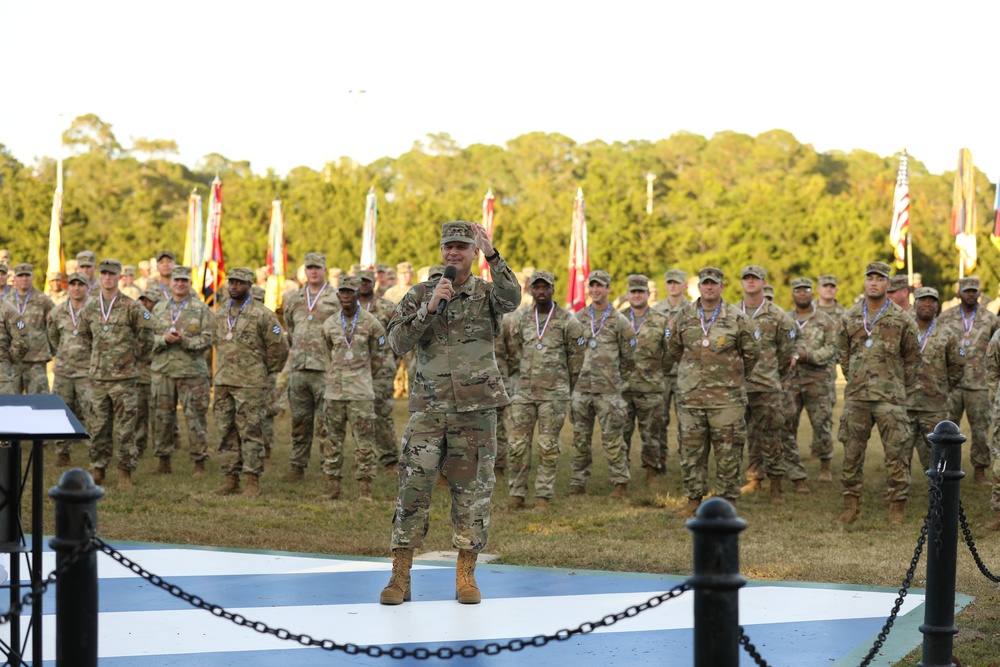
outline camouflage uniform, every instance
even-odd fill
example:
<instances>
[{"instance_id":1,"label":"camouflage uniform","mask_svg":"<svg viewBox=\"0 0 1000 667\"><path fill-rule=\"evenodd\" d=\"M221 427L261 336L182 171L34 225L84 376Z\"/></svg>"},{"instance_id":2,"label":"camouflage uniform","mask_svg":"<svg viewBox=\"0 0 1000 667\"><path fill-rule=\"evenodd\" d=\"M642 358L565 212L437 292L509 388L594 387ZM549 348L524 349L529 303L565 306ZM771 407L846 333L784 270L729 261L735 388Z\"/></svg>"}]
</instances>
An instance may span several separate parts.
<instances>
[{"instance_id":1,"label":"camouflage uniform","mask_svg":"<svg viewBox=\"0 0 1000 667\"><path fill-rule=\"evenodd\" d=\"M348 421L351 426L355 442L356 480L370 480L374 479L376 467L375 447L376 423L374 378L384 361L385 331L378 319L358 305L356 326L340 311L339 315L327 318L323 326L323 334L329 360L323 409L328 436L322 468L327 477L342 477L344 444ZM342 278L341 289L348 279ZM353 335L347 332L353 327ZM350 344L346 341L350 334Z\"/></svg>"},{"instance_id":2,"label":"camouflage uniform","mask_svg":"<svg viewBox=\"0 0 1000 667\"><path fill-rule=\"evenodd\" d=\"M391 287L383 294L383 298L394 304L398 304L410 289L412 285L406 285L401 282ZM413 268L411 262L401 262L396 266L397 274L408 272L412 278L413 272Z\"/></svg>"},{"instance_id":3,"label":"camouflage uniform","mask_svg":"<svg viewBox=\"0 0 1000 667\"><path fill-rule=\"evenodd\" d=\"M986 363L987 381L991 389L993 409L992 416L990 449L992 457L992 465L991 474L992 478L991 509L995 512L1000 512L1000 391L996 391L1000 383L1000 330L993 335L988 345Z\"/></svg>"},{"instance_id":4,"label":"camouflage uniform","mask_svg":"<svg viewBox=\"0 0 1000 667\"><path fill-rule=\"evenodd\" d=\"M923 348L920 352L920 362L913 385L907 389L907 413L911 428L910 437L903 450L902 456L903 464L910 468L913 452L915 448L924 471L931 468L931 449L925 435L933 432L938 423L947 419L947 408L949 396L954 392L962 379L967 358L965 349L960 343L958 335L952 330L938 326L939 320L934 320L927 330L921 330L918 323L918 343ZM939 301L937 290L923 287L916 290L915 298L932 296ZM990 364L990 348L988 344L986 364Z\"/></svg>"},{"instance_id":5,"label":"camouflage uniform","mask_svg":"<svg viewBox=\"0 0 1000 667\"><path fill-rule=\"evenodd\" d=\"M964 307L960 305L942 313L938 318L938 325L954 331L965 350L967 361L963 377L956 391L952 392L948 408L950 420L959 425L964 411L968 418L971 430L969 451L973 468L985 469L990 466L989 438L990 424L990 399L985 367L986 347L994 333L1000 328L1000 319L983 307L977 307L973 314L965 320L972 319L968 334L963 323ZM965 278L960 281L960 292L972 287L978 290L979 282L977 278Z\"/></svg>"},{"instance_id":6,"label":"camouflage uniform","mask_svg":"<svg viewBox=\"0 0 1000 667\"><path fill-rule=\"evenodd\" d=\"M511 377L517 377L514 396L509 408L511 422L509 459L510 463L509 496L524 498L527 494L531 463L531 444L536 422L538 426L538 466L535 483L535 498L551 499L554 495L554 487L560 450L559 435L565 421L568 402L582 366L585 348L579 341L585 340L583 328L573 314L553 303L551 316L540 341L537 330L544 325L545 318L539 314L537 329L535 306L521 308L513 316L510 328L510 343L507 349Z\"/></svg>"},{"instance_id":7,"label":"camouflage uniform","mask_svg":"<svg viewBox=\"0 0 1000 667\"><path fill-rule=\"evenodd\" d=\"M106 469L111 459L113 437L118 439L118 468L130 473L136 469L138 452L135 442L138 366L149 358L151 347L151 329L148 325L150 314L139 304L119 292L113 303L103 302L98 288L88 301L81 315L79 333L82 344L90 350L91 404L91 421L89 430L92 437L90 448L90 459L93 470ZM101 269L120 271L120 263L102 259ZM102 312L102 306L111 311L105 322Z\"/></svg>"},{"instance_id":8,"label":"camouflage uniform","mask_svg":"<svg viewBox=\"0 0 1000 667\"><path fill-rule=\"evenodd\" d=\"M29 343L29 348L20 363L14 367L14 394L46 394L50 393L46 367L47 363L53 356L46 333L47 318L54 306L52 300L42 292L32 287L27 296L22 298L14 287L6 295L6 301L14 305L24 323ZM22 264L15 268L14 273L23 272L30 266Z\"/></svg>"},{"instance_id":9,"label":"camouflage uniform","mask_svg":"<svg viewBox=\"0 0 1000 667\"><path fill-rule=\"evenodd\" d=\"M0 299L0 394L14 394L14 367L23 357L29 348L28 329L15 307Z\"/></svg>"},{"instance_id":10,"label":"camouflage uniform","mask_svg":"<svg viewBox=\"0 0 1000 667\"><path fill-rule=\"evenodd\" d=\"M179 304L173 300L158 302L152 311L153 333L153 354L151 369L155 378L152 387L152 404L155 410L153 434L154 454L158 457L170 457L174 452L178 401L183 409L189 439L188 452L191 460L196 462L208 459L207 416L210 394L210 375L206 353L212 346L213 313L192 291L186 301ZM178 343L168 343L165 338L173 328L183 336ZM176 267L173 277L190 279L190 270L185 267Z\"/></svg>"},{"instance_id":11,"label":"camouflage uniform","mask_svg":"<svg viewBox=\"0 0 1000 667\"><path fill-rule=\"evenodd\" d=\"M378 465L384 467L397 465L399 457L398 442L393 418L394 398L394 381L397 369L397 358L388 345L382 345L379 351L383 356L374 378L374 389L375 393L374 406L376 416L375 427L375 454ZM391 301L374 295L364 309L376 318L385 329L394 315L395 307ZM369 274L368 270L362 274Z\"/></svg>"},{"instance_id":12,"label":"camouflage uniform","mask_svg":"<svg viewBox=\"0 0 1000 667\"><path fill-rule=\"evenodd\" d=\"M308 285L296 291L285 300L283 305L285 324L291 343L289 359L291 373L288 386L288 397L292 423L292 451L290 462L292 468L304 469L308 466L315 432L321 454L328 446L329 440L323 408L324 395L326 388L328 361L327 347L324 337L324 323L332 316L339 314L341 307L337 297L337 290L327 282L320 294L307 293ZM319 253L307 253L307 262L326 262ZM308 301L316 299L310 312Z\"/></svg>"},{"instance_id":13,"label":"camouflage uniform","mask_svg":"<svg viewBox=\"0 0 1000 667\"><path fill-rule=\"evenodd\" d=\"M832 426L833 414L829 391L830 367L836 368L836 323L816 308L812 315L800 320L794 308L787 313L795 320L798 333L795 349L796 364L790 373L786 387L789 412L783 432L785 465L790 480L806 479L806 475L799 462L797 466L790 462L798 457L798 431L802 410L806 409L813 432L811 447L812 455L824 461L831 460L833 453Z\"/></svg>"},{"instance_id":14,"label":"camouflage uniform","mask_svg":"<svg viewBox=\"0 0 1000 667\"><path fill-rule=\"evenodd\" d=\"M455 288L455 296L433 314L426 310L438 281L428 281L415 285L400 303L388 329L389 342L397 356L416 348L416 366L409 403L411 417L402 435L402 452L399 463L399 489L393 521L392 548L420 548L428 528L431 493L439 472L447 478L452 498L453 546L479 553L487 544L496 447L496 407L509 403L494 356L494 338L501 333L502 314L516 310L520 302L520 285L498 251L489 260L494 283L472 276ZM446 223L442 230L442 245L451 239L473 244L471 223Z\"/></svg>"},{"instance_id":15,"label":"camouflage uniform","mask_svg":"<svg viewBox=\"0 0 1000 667\"><path fill-rule=\"evenodd\" d=\"M667 388L666 363L666 331L669 327L669 320L666 315L649 307L643 317L636 317L631 306L622 313L629 321L633 334L629 343L634 349L635 368L625 379L625 385L622 396L626 406L626 419L623 435L627 463L634 427L637 419L642 443L641 456L642 467L652 471L662 472L666 461L660 458L665 455L666 422L667 412L664 406ZM629 290L638 289L639 281L634 286L630 275ZM642 275L643 283L648 282Z\"/></svg>"},{"instance_id":16,"label":"camouflage uniform","mask_svg":"<svg viewBox=\"0 0 1000 667\"><path fill-rule=\"evenodd\" d=\"M887 305L881 315L869 312L868 319L871 336L866 335L863 311L865 300L853 307L843 316L837 336L838 357L846 379L845 404L837 436L844 446L844 464L841 478L844 496L860 497L863 487L863 470L865 453L872 426L877 424L885 452L889 502L905 501L908 496L910 477L909 466L902 461L903 450L909 438L909 426L906 414L906 387L911 383L920 362L917 328L912 318L885 297ZM887 275L888 267L880 263L872 263L883 266Z\"/></svg>"},{"instance_id":17,"label":"camouflage uniform","mask_svg":"<svg viewBox=\"0 0 1000 667\"><path fill-rule=\"evenodd\" d=\"M706 334L701 325L701 301L700 297L679 316L674 329L668 332L668 364L678 364L679 445L680 459L685 495L691 500L699 500L707 494L708 455L711 448L715 448L718 494L732 501L740 496L740 468L746 435L745 409L747 402L745 385L756 364L760 353L759 334L751 321L736 307L720 300L718 315L710 326L711 313L705 313ZM722 280L722 271L713 267L708 267L699 272L699 278Z\"/></svg>"},{"instance_id":18,"label":"camouflage uniform","mask_svg":"<svg viewBox=\"0 0 1000 667\"><path fill-rule=\"evenodd\" d=\"M666 375L665 380L664 408L663 435L660 442L661 446L659 459L660 463L659 471L662 475L666 470L669 434L669 426L671 422L671 404L673 404L674 415L676 418L678 409L677 396L677 369L674 365ZM653 310L664 314L668 321L668 328L674 329L677 318L681 312L690 303L684 299L676 306L671 305L667 299L658 302L652 306ZM686 278L686 273L673 269L682 275Z\"/></svg>"},{"instance_id":19,"label":"camouflage uniform","mask_svg":"<svg viewBox=\"0 0 1000 667\"><path fill-rule=\"evenodd\" d=\"M230 302L222 303L214 315L213 339L216 347L214 418L219 435L219 458L222 470L227 476L238 476L243 473L259 476L263 471L265 448L263 437L263 420L270 394L269 375L280 371L288 355L288 345L274 313L252 299L248 293L241 312ZM253 282L253 272L246 268L238 268L228 274L230 278L249 283ZM231 331L228 324L231 309L235 321Z\"/></svg>"},{"instance_id":20,"label":"camouflage uniform","mask_svg":"<svg viewBox=\"0 0 1000 667\"><path fill-rule=\"evenodd\" d=\"M501 328L501 334L494 339L494 348L495 356L505 390L509 396L513 396L513 386L511 381L508 348L511 343L511 333L512 319L515 313L505 313L502 319ZM497 475L502 474L508 465L509 447L509 432L507 426L507 406L498 406L497 411L497 450L495 462L495 468Z\"/></svg>"},{"instance_id":21,"label":"camouflage uniform","mask_svg":"<svg viewBox=\"0 0 1000 667\"><path fill-rule=\"evenodd\" d=\"M84 425L90 424L91 382L89 376L90 356L90 348L84 344L79 336L79 324L86 300L79 311L70 312L71 302L67 301L53 308L48 317L46 331L50 346L56 352L53 370L53 393L59 396ZM72 441L57 441L55 445L56 453L60 455L69 455L72 450ZM75 273L70 277L85 283L86 278L84 274Z\"/></svg>"},{"instance_id":22,"label":"camouflage uniform","mask_svg":"<svg viewBox=\"0 0 1000 667\"><path fill-rule=\"evenodd\" d=\"M585 308L574 315L584 330L584 340L577 342L586 346L579 378L574 387L571 402L571 413L575 454L571 462L571 494L574 486L583 491L591 474L592 454L592 440L595 416L601 428L601 438L608 462L610 485L626 484L631 480L624 440L624 429L627 411L621 392L635 367L634 333L628 320L609 304L604 312L594 312L592 329L592 307ZM590 278L602 273L610 283L610 276L604 272L594 271ZM606 316L604 324L599 323Z\"/></svg>"},{"instance_id":23,"label":"camouflage uniform","mask_svg":"<svg viewBox=\"0 0 1000 667\"><path fill-rule=\"evenodd\" d=\"M150 416L155 408L153 400L152 386L151 356L138 363L137 390L136 431L135 440L138 457L142 457L148 445L152 423ZM150 313L150 319L143 322L151 329L150 334L152 338L152 306L162 300L159 290L150 290L140 294L139 304ZM149 301L151 305L147 308L143 300ZM179 429L175 436L179 439ZM119 293L124 293L119 289Z\"/></svg>"},{"instance_id":24,"label":"camouflage uniform","mask_svg":"<svg viewBox=\"0 0 1000 667\"><path fill-rule=\"evenodd\" d=\"M831 416L834 412L837 401L837 393L836 384L838 375L837 370L838 359L835 355L834 362L829 367L826 385L828 394L829 409ZM843 305L835 302L833 306L822 306L817 299L815 306L818 312L824 314L834 322L835 330L839 330L841 323L841 319L847 310ZM824 279L828 281L832 280L834 285L836 285L836 279L829 276L820 276L820 284L823 284ZM831 430L829 434L829 438L832 444L833 435L831 423ZM823 434L824 440L828 434Z\"/></svg>"}]
</instances>

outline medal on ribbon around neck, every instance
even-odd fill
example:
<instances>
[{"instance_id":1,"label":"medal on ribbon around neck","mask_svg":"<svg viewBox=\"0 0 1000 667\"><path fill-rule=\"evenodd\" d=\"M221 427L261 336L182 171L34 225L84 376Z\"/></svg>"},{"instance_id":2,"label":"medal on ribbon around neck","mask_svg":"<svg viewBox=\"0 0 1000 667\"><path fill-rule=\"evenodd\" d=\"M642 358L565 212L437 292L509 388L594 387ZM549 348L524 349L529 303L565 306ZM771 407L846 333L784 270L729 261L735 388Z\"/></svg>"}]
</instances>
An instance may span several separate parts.
<instances>
[{"instance_id":1,"label":"medal on ribbon around neck","mask_svg":"<svg viewBox=\"0 0 1000 667\"><path fill-rule=\"evenodd\" d=\"M589 306L590 324L593 337L589 340L589 347L592 349L597 349L598 345L597 337L602 330L604 325L612 310L611 304L609 303L595 331L595 311L593 305Z\"/></svg>"},{"instance_id":2,"label":"medal on ribbon around neck","mask_svg":"<svg viewBox=\"0 0 1000 667\"><path fill-rule=\"evenodd\" d=\"M535 346L537 350L542 350L544 346L541 341L546 331L555 308L554 304L551 304L549 312L545 320L544 325L540 326L537 305L534 310L534 314L536 329L537 342Z\"/></svg>"},{"instance_id":3,"label":"medal on ribbon around neck","mask_svg":"<svg viewBox=\"0 0 1000 667\"><path fill-rule=\"evenodd\" d=\"M233 301L234 300L230 299L227 311L227 319L228 331L224 338L227 340L232 340L234 335L233 330L240 316L252 298L248 294L235 317L234 319L231 314L231 309Z\"/></svg>"},{"instance_id":4,"label":"medal on ribbon around neck","mask_svg":"<svg viewBox=\"0 0 1000 667\"><path fill-rule=\"evenodd\" d=\"M117 300L118 294L113 297L105 312L104 304L103 293L99 293L99 303L104 324L102 328L106 333L110 327L108 323L114 305Z\"/></svg>"},{"instance_id":5,"label":"medal on ribbon around neck","mask_svg":"<svg viewBox=\"0 0 1000 667\"><path fill-rule=\"evenodd\" d=\"M346 318L342 310L341 313L341 319L345 342L348 348L344 355L345 359L352 360L355 355L352 348L358 317L360 312L360 308L357 308L353 317L350 335L347 331Z\"/></svg>"},{"instance_id":6,"label":"medal on ribbon around neck","mask_svg":"<svg viewBox=\"0 0 1000 667\"><path fill-rule=\"evenodd\" d=\"M321 295L325 290L328 284L329 283L325 281L322 287L319 289L314 298L310 298L309 288L307 284L305 290L307 302L308 315L306 319L310 321L314 320L313 311Z\"/></svg>"}]
</instances>

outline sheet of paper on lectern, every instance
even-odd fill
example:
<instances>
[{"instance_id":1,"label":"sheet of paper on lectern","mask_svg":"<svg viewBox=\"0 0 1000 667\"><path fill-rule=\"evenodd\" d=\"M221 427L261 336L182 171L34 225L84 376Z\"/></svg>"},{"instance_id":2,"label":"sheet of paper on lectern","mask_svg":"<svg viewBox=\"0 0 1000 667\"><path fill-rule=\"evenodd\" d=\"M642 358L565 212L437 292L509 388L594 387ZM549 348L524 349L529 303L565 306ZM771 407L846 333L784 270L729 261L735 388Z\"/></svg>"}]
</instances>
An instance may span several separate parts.
<instances>
[{"instance_id":1,"label":"sheet of paper on lectern","mask_svg":"<svg viewBox=\"0 0 1000 667\"><path fill-rule=\"evenodd\" d=\"M75 431L66 414L63 410L37 410L27 406L0 406L0 433L11 433L31 435L36 434L70 434Z\"/></svg>"}]
</instances>

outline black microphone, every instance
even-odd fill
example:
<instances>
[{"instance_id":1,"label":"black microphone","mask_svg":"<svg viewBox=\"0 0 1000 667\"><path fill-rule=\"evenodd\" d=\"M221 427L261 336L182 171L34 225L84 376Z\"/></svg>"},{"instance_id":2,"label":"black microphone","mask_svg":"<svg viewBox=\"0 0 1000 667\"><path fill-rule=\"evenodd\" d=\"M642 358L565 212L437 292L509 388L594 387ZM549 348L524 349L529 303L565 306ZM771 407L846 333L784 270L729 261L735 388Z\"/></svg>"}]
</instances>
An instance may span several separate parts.
<instances>
[{"instance_id":1,"label":"black microphone","mask_svg":"<svg viewBox=\"0 0 1000 667\"><path fill-rule=\"evenodd\" d=\"M446 279L453 282L457 276L457 271L456 267L452 265L445 266L445 268L442 280ZM445 300L439 303L439 310L442 314L448 302L449 301Z\"/></svg>"}]
</instances>

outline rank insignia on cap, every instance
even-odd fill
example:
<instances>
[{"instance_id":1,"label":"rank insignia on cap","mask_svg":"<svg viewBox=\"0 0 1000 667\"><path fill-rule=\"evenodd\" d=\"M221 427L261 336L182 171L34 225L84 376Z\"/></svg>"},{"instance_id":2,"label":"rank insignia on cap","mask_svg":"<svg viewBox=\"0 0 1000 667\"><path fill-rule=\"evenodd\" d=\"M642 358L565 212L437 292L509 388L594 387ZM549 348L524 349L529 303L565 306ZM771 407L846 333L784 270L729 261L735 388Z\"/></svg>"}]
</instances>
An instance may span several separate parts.
<instances>
[{"instance_id":1,"label":"rank insignia on cap","mask_svg":"<svg viewBox=\"0 0 1000 667\"><path fill-rule=\"evenodd\" d=\"M579 337L577 341L578 346L580 346L584 345L585 339L584 337Z\"/></svg>"},{"instance_id":2,"label":"rank insignia on cap","mask_svg":"<svg viewBox=\"0 0 1000 667\"><path fill-rule=\"evenodd\" d=\"M637 339L635 338L631 338L629 342L629 346L634 347L637 343Z\"/></svg>"},{"instance_id":3,"label":"rank insignia on cap","mask_svg":"<svg viewBox=\"0 0 1000 667\"><path fill-rule=\"evenodd\" d=\"M144 311L143 313L143 317L145 320L149 320L150 319L150 315L149 311Z\"/></svg>"},{"instance_id":4,"label":"rank insignia on cap","mask_svg":"<svg viewBox=\"0 0 1000 667\"><path fill-rule=\"evenodd\" d=\"M280 326L276 325L272 328L273 333L280 336L281 330Z\"/></svg>"},{"instance_id":5,"label":"rank insignia on cap","mask_svg":"<svg viewBox=\"0 0 1000 667\"><path fill-rule=\"evenodd\" d=\"M755 330L754 333L754 338L758 340L761 338L761 335L759 330Z\"/></svg>"}]
</instances>

